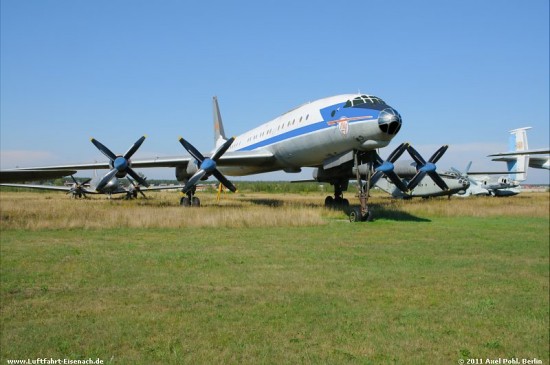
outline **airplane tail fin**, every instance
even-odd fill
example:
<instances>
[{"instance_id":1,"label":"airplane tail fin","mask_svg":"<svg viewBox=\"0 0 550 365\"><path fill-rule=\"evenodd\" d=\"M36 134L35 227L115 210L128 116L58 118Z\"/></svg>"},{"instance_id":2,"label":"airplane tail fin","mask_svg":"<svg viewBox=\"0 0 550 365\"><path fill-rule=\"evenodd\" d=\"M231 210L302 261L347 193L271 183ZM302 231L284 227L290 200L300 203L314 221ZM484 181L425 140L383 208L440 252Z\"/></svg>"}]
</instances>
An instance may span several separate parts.
<instances>
[{"instance_id":1,"label":"airplane tail fin","mask_svg":"<svg viewBox=\"0 0 550 365\"><path fill-rule=\"evenodd\" d=\"M215 95L213 98L213 110L214 130L215 144L217 148L218 147L227 141L222 121L222 119L219 107L217 98Z\"/></svg>"},{"instance_id":2,"label":"airplane tail fin","mask_svg":"<svg viewBox=\"0 0 550 365\"><path fill-rule=\"evenodd\" d=\"M517 155L511 160L507 161L507 166L509 173L509 179L516 181L524 181L527 177L527 169L529 165L529 155ZM509 152L520 152L528 150L527 130L532 128L530 126L516 129L510 131L509 148Z\"/></svg>"}]
</instances>

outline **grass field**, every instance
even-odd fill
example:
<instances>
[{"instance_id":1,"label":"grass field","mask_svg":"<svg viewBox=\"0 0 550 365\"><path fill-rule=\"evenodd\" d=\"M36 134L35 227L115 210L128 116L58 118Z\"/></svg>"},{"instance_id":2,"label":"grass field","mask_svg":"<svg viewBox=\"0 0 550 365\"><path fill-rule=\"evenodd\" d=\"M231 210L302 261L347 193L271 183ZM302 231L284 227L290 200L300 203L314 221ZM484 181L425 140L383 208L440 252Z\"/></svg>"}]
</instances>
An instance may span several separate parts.
<instances>
[{"instance_id":1,"label":"grass field","mask_svg":"<svg viewBox=\"0 0 550 365\"><path fill-rule=\"evenodd\" d=\"M151 194L152 199L131 201L96 199L75 202L59 194L1 192L0 280L1 316L0 359L5 364L7 359L65 358L72 359L102 359L107 364L294 364L298 363L419 364L457 364L460 359L539 359L549 364L549 194L524 194L510 198L397 201L376 195L372 201L377 219L370 223L349 223L343 213L322 209L323 194L227 194L218 207L213 194L202 195L203 209L181 209L177 204L177 193Z\"/></svg>"}]
</instances>

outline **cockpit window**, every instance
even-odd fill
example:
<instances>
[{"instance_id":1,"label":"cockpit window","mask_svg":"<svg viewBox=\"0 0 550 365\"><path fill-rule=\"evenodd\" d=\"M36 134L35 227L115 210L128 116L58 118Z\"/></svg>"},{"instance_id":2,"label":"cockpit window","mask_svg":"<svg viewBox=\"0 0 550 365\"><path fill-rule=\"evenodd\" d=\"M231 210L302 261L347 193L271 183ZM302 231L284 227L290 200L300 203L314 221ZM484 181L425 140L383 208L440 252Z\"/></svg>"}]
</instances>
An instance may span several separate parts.
<instances>
[{"instance_id":1,"label":"cockpit window","mask_svg":"<svg viewBox=\"0 0 550 365\"><path fill-rule=\"evenodd\" d=\"M368 104L362 107L368 106L381 105L386 105L386 103L381 99L375 96L363 95L362 95L350 100L348 100L344 106L344 108L354 107L365 104Z\"/></svg>"}]
</instances>

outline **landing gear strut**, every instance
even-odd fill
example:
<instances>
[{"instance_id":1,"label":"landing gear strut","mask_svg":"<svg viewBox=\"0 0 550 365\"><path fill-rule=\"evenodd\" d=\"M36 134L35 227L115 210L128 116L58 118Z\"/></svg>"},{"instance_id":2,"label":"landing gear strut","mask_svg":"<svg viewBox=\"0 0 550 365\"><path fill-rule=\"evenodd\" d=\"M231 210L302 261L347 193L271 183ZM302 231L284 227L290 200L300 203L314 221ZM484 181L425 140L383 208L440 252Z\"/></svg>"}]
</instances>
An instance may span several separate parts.
<instances>
[{"instance_id":1,"label":"landing gear strut","mask_svg":"<svg viewBox=\"0 0 550 365\"><path fill-rule=\"evenodd\" d=\"M348 184L348 180L337 180L333 183L335 191L334 196L327 196L325 200L325 207L329 209L347 209L349 206L349 201L343 198L343 191L347 190Z\"/></svg>"},{"instance_id":2,"label":"landing gear strut","mask_svg":"<svg viewBox=\"0 0 550 365\"><path fill-rule=\"evenodd\" d=\"M200 207L200 199L197 197L195 197L196 187L197 186L193 186L192 188L187 191L186 196L181 197L180 201L180 205L184 207L190 207L188 206L196 207Z\"/></svg>"},{"instance_id":3,"label":"landing gear strut","mask_svg":"<svg viewBox=\"0 0 550 365\"><path fill-rule=\"evenodd\" d=\"M359 165L358 152L354 150L354 169L356 173L357 185L358 193L357 191L357 196L360 202L360 207L354 207L349 210L349 216L350 222L372 221L373 219L372 212L369 210L368 205L369 192L370 188L371 172L372 170L370 166L369 166L367 178L366 182L363 184L359 170Z\"/></svg>"}]
</instances>

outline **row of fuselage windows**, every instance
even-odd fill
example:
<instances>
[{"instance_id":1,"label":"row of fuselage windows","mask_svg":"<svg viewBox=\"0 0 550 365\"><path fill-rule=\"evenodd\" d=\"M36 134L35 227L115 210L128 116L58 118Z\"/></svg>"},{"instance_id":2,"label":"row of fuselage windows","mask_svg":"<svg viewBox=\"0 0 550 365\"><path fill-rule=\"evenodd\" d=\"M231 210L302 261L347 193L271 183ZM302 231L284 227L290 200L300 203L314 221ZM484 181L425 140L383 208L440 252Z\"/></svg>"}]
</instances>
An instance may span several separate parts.
<instances>
[{"instance_id":1,"label":"row of fuselage windows","mask_svg":"<svg viewBox=\"0 0 550 365\"><path fill-rule=\"evenodd\" d=\"M295 118L286 122L279 123L276 128L274 127L268 129L268 130L260 132L251 136L246 139L246 143L253 142L264 137L274 135L283 130L288 129L292 126L305 122L309 119L309 113L304 117L302 115L299 119ZM245 142L243 141L237 141L234 145L235 149L239 147Z\"/></svg>"}]
</instances>

